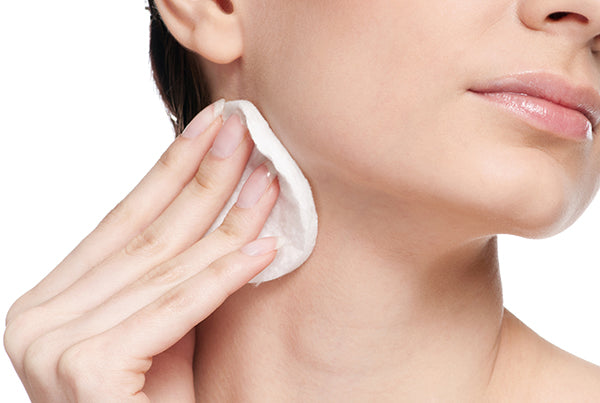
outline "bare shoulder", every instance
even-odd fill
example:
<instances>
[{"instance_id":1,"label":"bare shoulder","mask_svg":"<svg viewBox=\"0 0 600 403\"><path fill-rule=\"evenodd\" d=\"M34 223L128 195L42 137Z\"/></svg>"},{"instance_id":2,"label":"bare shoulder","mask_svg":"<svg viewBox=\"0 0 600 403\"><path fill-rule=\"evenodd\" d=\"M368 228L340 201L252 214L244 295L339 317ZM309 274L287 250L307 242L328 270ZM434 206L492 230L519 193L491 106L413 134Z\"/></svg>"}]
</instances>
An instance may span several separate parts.
<instances>
[{"instance_id":1,"label":"bare shoulder","mask_svg":"<svg viewBox=\"0 0 600 403\"><path fill-rule=\"evenodd\" d=\"M523 389L531 400L535 402L565 402L570 401L583 402L600 402L600 367L582 359L552 344L540 336L509 312L505 310L513 344L511 348L513 355L521 359L530 380L522 384ZM511 361L516 364L515 360Z\"/></svg>"},{"instance_id":2,"label":"bare shoulder","mask_svg":"<svg viewBox=\"0 0 600 403\"><path fill-rule=\"evenodd\" d=\"M540 382L543 390L551 391L551 395L548 398L552 397L561 401L566 401L570 399L580 402L600 402L600 367L573 355L561 349L542 339L545 346L543 347L547 352L545 357L541 359L540 372Z\"/></svg>"}]
</instances>

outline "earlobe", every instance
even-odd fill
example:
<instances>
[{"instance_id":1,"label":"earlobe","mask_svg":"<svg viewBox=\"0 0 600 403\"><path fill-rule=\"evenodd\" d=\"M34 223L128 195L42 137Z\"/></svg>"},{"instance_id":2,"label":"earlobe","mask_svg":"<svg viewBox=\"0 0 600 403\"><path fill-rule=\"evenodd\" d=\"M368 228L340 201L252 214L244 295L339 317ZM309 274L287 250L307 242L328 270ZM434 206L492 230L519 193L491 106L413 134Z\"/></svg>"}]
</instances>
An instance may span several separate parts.
<instances>
[{"instance_id":1,"label":"earlobe","mask_svg":"<svg viewBox=\"0 0 600 403\"><path fill-rule=\"evenodd\" d=\"M156 5L163 21L175 39L183 46L210 61L219 64L225 64L230 63L242 56L243 46L242 30L240 18L231 0L156 0Z\"/></svg>"}]
</instances>

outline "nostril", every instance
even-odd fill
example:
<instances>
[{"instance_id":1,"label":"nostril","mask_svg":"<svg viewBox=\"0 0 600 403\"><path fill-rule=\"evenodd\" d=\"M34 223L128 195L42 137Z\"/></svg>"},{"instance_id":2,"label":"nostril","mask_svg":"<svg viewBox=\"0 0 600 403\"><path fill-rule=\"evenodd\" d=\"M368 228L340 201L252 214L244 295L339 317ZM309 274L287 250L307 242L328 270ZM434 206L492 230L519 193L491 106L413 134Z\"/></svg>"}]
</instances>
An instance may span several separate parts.
<instances>
[{"instance_id":1,"label":"nostril","mask_svg":"<svg viewBox=\"0 0 600 403\"><path fill-rule=\"evenodd\" d=\"M587 23L589 22L588 18L580 14L568 12L564 12L563 11L559 12L555 12L548 15L547 19L549 19L553 21L556 21L561 20L565 18L575 19L575 20L583 23Z\"/></svg>"},{"instance_id":2,"label":"nostril","mask_svg":"<svg viewBox=\"0 0 600 403\"><path fill-rule=\"evenodd\" d=\"M556 21L561 19L570 13L564 12L556 12L551 14L546 18L553 20L554 21Z\"/></svg>"},{"instance_id":3,"label":"nostril","mask_svg":"<svg viewBox=\"0 0 600 403\"><path fill-rule=\"evenodd\" d=\"M233 6L233 5L231 2L231 0L217 0L217 2L221 8L226 14L230 14L234 11Z\"/></svg>"}]
</instances>

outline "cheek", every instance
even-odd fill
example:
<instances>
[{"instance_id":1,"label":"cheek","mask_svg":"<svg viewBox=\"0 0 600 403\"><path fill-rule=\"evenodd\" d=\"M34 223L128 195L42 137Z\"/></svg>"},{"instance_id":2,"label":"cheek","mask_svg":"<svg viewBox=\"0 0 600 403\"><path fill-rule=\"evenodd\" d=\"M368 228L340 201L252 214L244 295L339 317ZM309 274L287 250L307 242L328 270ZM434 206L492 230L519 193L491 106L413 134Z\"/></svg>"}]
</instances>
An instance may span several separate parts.
<instances>
[{"instance_id":1,"label":"cheek","mask_svg":"<svg viewBox=\"0 0 600 403\"><path fill-rule=\"evenodd\" d=\"M389 1L357 2L320 2L316 12L315 1L306 0L299 2L284 2L286 10L263 10L262 25L248 30L255 34L245 52L246 63L253 68L245 89L265 114L274 130L313 184L335 182L350 189L390 194L395 198L410 198L419 203L444 204L465 217L469 217L497 233L512 233L529 237L546 236L563 228L581 213L583 206L597 187L597 176L584 176L592 167L577 167L575 153L561 163L551 153L523 144L522 128L490 124L495 115L467 97L466 91L474 73L486 74L484 67L475 72L473 66L488 66L493 60L478 61L491 45L484 33L497 18L506 2L498 1L482 10L469 1L449 5L444 2ZM447 4L433 10L430 3ZM498 42L498 31L491 32ZM598 162L598 156L586 160ZM547 173L541 180L539 172Z\"/></svg>"},{"instance_id":2,"label":"cheek","mask_svg":"<svg viewBox=\"0 0 600 403\"><path fill-rule=\"evenodd\" d=\"M439 49L442 33L435 28L442 16L425 12L425 6L413 1L380 1L366 2L362 1L326 2L305 1L296 3L279 12L269 11L265 16L272 18L263 23L270 31L257 30L260 34L249 42L256 46L247 50L248 64L256 67L248 93L254 94L278 135L307 171L316 163L314 173L323 172L324 165L354 177L368 175L371 182L380 174L372 171L374 161L389 155L390 148L408 150L415 145L415 131L427 131L426 123L432 111L443 101L451 90L452 81L447 79L448 68L440 68L440 62L453 48ZM269 36L278 37L277 41L269 40ZM423 24L414 24L419 19Z\"/></svg>"}]
</instances>

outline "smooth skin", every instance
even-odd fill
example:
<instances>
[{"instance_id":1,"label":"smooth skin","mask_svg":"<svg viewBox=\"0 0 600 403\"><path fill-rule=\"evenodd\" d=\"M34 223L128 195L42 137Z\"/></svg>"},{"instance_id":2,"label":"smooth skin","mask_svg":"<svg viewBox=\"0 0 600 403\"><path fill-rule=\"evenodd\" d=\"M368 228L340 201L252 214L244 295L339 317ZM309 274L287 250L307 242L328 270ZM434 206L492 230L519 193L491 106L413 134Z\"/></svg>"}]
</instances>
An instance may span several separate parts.
<instances>
[{"instance_id":1,"label":"smooth skin","mask_svg":"<svg viewBox=\"0 0 600 403\"><path fill-rule=\"evenodd\" d=\"M193 401L192 364L196 324L205 318L230 295L268 265L276 254L277 239L270 237L245 245L257 237L278 195L278 183L264 166L257 168L247 181L235 205L219 228L204 236L235 188L254 145L236 114L224 123L220 116L213 120L212 104L196 117L182 136L178 137L139 184L60 265L34 288L14 303L8 314L4 345L33 402L98 401L141 402L153 400L157 390L175 401Z\"/></svg>"},{"instance_id":2,"label":"smooth skin","mask_svg":"<svg viewBox=\"0 0 600 403\"><path fill-rule=\"evenodd\" d=\"M183 45L197 53L216 97L249 99L257 105L311 182L319 216L319 234L313 256L299 269L282 279L236 293L197 328L196 395L209 401L457 401L522 401L529 402L600 401L600 370L548 344L503 308L496 234L503 233L541 239L563 231L581 215L600 186L600 140L577 143L538 130L468 91L472 86L508 74L529 71L549 72L600 91L600 3L596 0L396 0L266 1L158 0L159 9L169 29ZM549 16L561 12L567 16L555 20Z\"/></svg>"},{"instance_id":3,"label":"smooth skin","mask_svg":"<svg viewBox=\"0 0 600 403\"><path fill-rule=\"evenodd\" d=\"M41 285L20 299L10 311L5 343L28 390L39 402L80 397L85 401L151 398L156 401L331 402L600 402L600 369L549 344L503 308L496 234L505 233L534 238L548 237L565 229L581 215L600 186L600 140L577 143L539 131L468 92L470 86L507 74L528 71L551 72L600 89L600 5L597 0L373 0L290 1L270 0L158 0L157 5L168 28L182 45L196 53L208 78L213 98L249 99L257 105L311 182L319 216L319 236L311 258L295 272L257 287L241 285L267 264L274 252L250 259L234 251L257 235L277 192L267 193L246 220L255 220L236 244L214 241L221 254L210 255L211 247L194 247L210 243L189 218L217 214L217 205L177 203L177 188L190 181L196 166L140 187L153 196L132 196L115 219L107 218ZM194 291L171 304L164 323L159 301L185 291L168 291L182 271L160 263L183 256L196 275L177 285L194 284ZM194 281L236 255L246 262L248 271L227 283L233 276L196 285ZM236 175L213 187L223 201ZM158 273L160 286L145 288L143 279ZM175 205L164 219L150 207ZM199 300L225 284L226 290L213 299ZM140 237L136 234L156 221L158 229ZM560 11L568 14L557 21L547 17ZM50 318L61 323L39 326ZM207 316L235 288L240 288ZM157 320L163 332L152 333ZM69 344L83 334L84 341ZM241 170L244 162L231 163Z\"/></svg>"}]
</instances>

